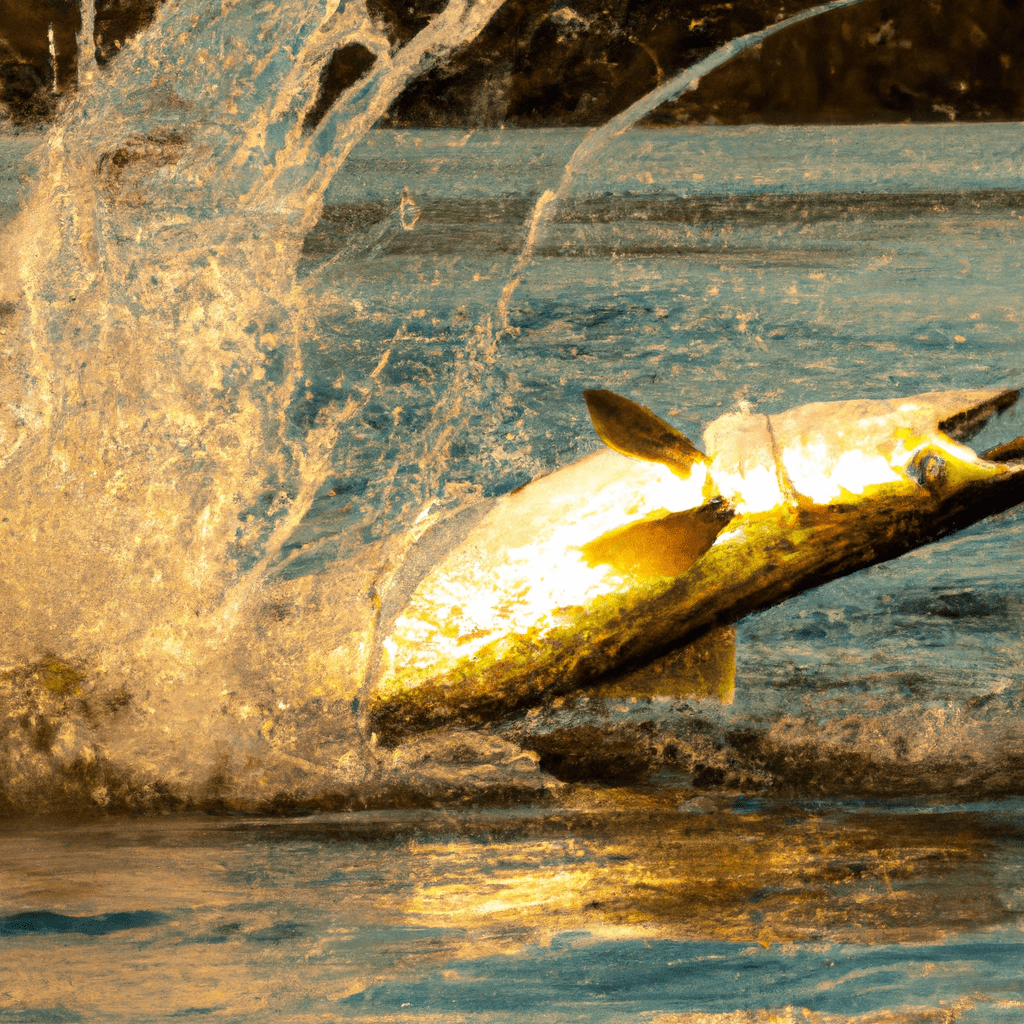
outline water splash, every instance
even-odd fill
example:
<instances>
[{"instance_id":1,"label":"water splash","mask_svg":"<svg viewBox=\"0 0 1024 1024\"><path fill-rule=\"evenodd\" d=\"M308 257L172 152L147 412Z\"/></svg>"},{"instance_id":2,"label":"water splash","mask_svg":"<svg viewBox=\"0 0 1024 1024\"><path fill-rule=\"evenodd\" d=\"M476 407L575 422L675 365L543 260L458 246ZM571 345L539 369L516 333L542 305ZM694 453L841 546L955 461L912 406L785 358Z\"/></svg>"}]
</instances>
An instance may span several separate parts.
<instances>
[{"instance_id":1,"label":"water splash","mask_svg":"<svg viewBox=\"0 0 1024 1024\"><path fill-rule=\"evenodd\" d=\"M16 388L1 427L4 605L0 611L0 664L8 666L9 723L23 704L35 725L41 762L8 783L28 801L36 784L75 770L107 792L96 763L131 765L138 786L245 791L258 802L272 795L274 770L240 781L240 766L278 764L290 778L310 760L283 719L315 698L340 707L362 678L374 612L373 579L387 559L380 542L365 544L356 530L337 566L318 581L280 579L286 544L313 504L349 428L378 386L376 371L304 426L290 412L307 385L302 346L317 329L315 304L294 275L305 234L320 215L324 190L350 151L412 78L479 33L502 0L454 1L405 47L394 51L361 2L330 2L311 18L310 4L294 0L258 9L236 4L163 5L149 30L135 39L103 75L85 58L79 95L47 136L39 183L7 241L20 256L6 289L18 293L23 344L16 353ZM357 44L373 57L371 69L343 93L312 131L306 127L324 66L337 47ZM335 763L360 742L350 713L324 730ZM54 663L74 671L75 686L54 696L37 666ZM77 721L58 746L38 722ZM335 765L326 772L340 785L361 774ZM5 739L12 758L20 736L16 727ZM90 742L98 716L103 749Z\"/></svg>"},{"instance_id":2,"label":"water splash","mask_svg":"<svg viewBox=\"0 0 1024 1024\"><path fill-rule=\"evenodd\" d=\"M358 0L311 9L307 0L262 7L209 1L161 7L153 23L101 73L90 46L82 46L81 90L46 138L38 185L6 241L19 258L4 284L15 295L23 342L11 359L0 427L0 658L4 721L0 757L13 766L0 801L32 807L45 790L57 801L134 805L185 800L265 806L280 792L295 800L331 792L369 801L405 776L361 735L354 703L370 676L381 610L394 595L406 554L439 512L474 495L473 485L451 486L448 472L463 424L475 418L479 437L491 439L516 386L502 377L496 332L488 314L452 333L450 366L426 426L372 466L376 501L352 514L330 541L337 556L318 576L288 572L305 553L293 540L336 467L351 471L362 452L361 420L382 396L384 369L409 340L403 329L328 401L314 401L305 355L325 338L321 279L296 276L304 239L320 215L327 186L343 162L410 80L477 35L503 0L453 1L405 47L395 50ZM573 156L556 191L538 205L512 275L517 281L546 217L600 143L667 98L671 82L592 135ZM310 127L322 72L338 47L363 47L371 67ZM521 777L521 753L491 738L480 743L487 764L507 759ZM496 445L488 458L529 470L521 453ZM403 229L416 229L417 215L407 201L395 214ZM849 3L839 0L767 30ZM404 464L416 467L414 484L397 480ZM510 289L497 309L505 321Z\"/></svg>"},{"instance_id":3,"label":"water splash","mask_svg":"<svg viewBox=\"0 0 1024 1024\"><path fill-rule=\"evenodd\" d=\"M503 332L513 331L509 316L509 304L533 255L537 242L545 227L557 213L560 202L569 195L576 177L607 142L626 131L661 105L677 98L684 92L697 87L702 77L744 51L760 44L773 35L803 21L841 8L856 5L864 0L833 0L780 20L764 29L731 40L698 62L679 72L669 81L649 92L601 126L590 130L572 155L555 190L544 190L536 202L527 226L525 243L516 261L498 304L498 312Z\"/></svg>"}]
</instances>

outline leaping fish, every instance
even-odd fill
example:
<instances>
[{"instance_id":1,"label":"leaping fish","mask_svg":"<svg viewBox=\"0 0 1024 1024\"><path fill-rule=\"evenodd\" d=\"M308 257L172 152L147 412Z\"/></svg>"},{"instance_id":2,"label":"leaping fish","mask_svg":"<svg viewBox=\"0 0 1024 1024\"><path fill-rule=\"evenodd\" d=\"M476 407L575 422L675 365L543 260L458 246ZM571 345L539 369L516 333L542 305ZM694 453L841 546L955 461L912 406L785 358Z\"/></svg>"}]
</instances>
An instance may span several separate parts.
<instances>
[{"instance_id":1,"label":"leaping fish","mask_svg":"<svg viewBox=\"0 0 1024 1024\"><path fill-rule=\"evenodd\" d=\"M439 527L422 539L420 552L384 619L368 700L368 725L385 742L446 724L483 722L609 678L681 647L714 629L838 577L890 559L1024 501L1024 437L979 455L965 443L1020 397L1017 390L967 390L927 393L894 400L854 400L808 404L770 417L743 409L719 417L704 430L704 451L649 409L608 390L584 392L594 428L608 447Z\"/></svg>"}]
</instances>

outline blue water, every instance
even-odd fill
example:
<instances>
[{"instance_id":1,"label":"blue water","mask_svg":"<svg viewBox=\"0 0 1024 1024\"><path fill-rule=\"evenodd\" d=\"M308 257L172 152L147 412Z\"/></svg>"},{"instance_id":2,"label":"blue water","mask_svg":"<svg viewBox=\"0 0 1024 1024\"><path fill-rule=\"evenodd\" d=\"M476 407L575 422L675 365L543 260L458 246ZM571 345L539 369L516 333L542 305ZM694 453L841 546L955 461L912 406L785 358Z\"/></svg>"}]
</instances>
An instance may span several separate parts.
<instances>
[{"instance_id":1,"label":"blue water","mask_svg":"<svg viewBox=\"0 0 1024 1024\"><path fill-rule=\"evenodd\" d=\"M931 946L876 948L837 946L816 952L729 944L593 940L587 933L569 934L554 940L548 948L530 947L512 961L508 957L455 961L421 980L383 984L347 998L338 1019L364 1019L368 1011L384 1020L406 1009L410 1014L447 1012L480 1013L506 1006L507 1019L623 1021L638 1013L679 1012L727 1013L742 1009L795 1005L818 1013L863 1014L903 1005L915 1006L954 1003L963 993L961 974L969 971L978 990L1003 1002L1024 993L1020 964L1024 963L1024 943L1012 939ZM1019 1000L1014 1005L985 1008L968 1016L968 1020L1013 1020L1010 1011L1022 1012Z\"/></svg>"},{"instance_id":2,"label":"blue water","mask_svg":"<svg viewBox=\"0 0 1024 1024\"><path fill-rule=\"evenodd\" d=\"M305 413L365 382L386 348L392 351L365 415L343 445L339 470L294 542L303 543L357 526L369 537L413 517L427 499L461 483L499 494L600 447L579 394L588 387L610 388L652 407L698 442L707 423L742 400L769 414L808 402L853 397L886 398L930 390L1021 385L1024 144L1019 124L630 131L610 143L584 171L545 230L509 304L509 330L502 330L495 309L523 244L530 207L543 189L555 187L582 131L377 132L356 149L332 185L322 223L309 238L302 273L322 282L324 340L306 358L314 373ZM1022 516L1011 511L938 545L825 587L740 624L736 718L765 721L794 710L784 685L795 678L810 688L800 712L826 719L850 702L851 685L881 712L902 710L916 678L936 706L994 697L990 714L1020 716L1024 662ZM971 442L981 450L1021 432L1020 419L1010 413ZM438 444L453 388L460 397L452 440ZM307 571L339 549L327 546L289 571ZM415 202L417 219L400 211L403 192Z\"/></svg>"},{"instance_id":3,"label":"blue water","mask_svg":"<svg viewBox=\"0 0 1024 1024\"><path fill-rule=\"evenodd\" d=\"M587 169L540 240L510 304L508 331L496 315L537 195L556 184L579 132L372 132L337 176L299 272L318 297L318 324L305 353L309 383L293 414L298 429L324 404L373 389L371 397L337 449L335 471L293 544L334 538L288 571L313 573L351 544L404 528L428 499L467 484L497 494L598 448L579 394L586 387L610 387L651 407L692 437L741 399L770 414L809 401L1021 384L1024 301L1021 284L1024 142L1019 125L721 129L626 133ZM545 806L475 818L444 810L270 822L203 819L0 825L0 1021L326 1020L655 1021L658 1014L721 1013L788 1006L844 1016L923 1007L921 1020L1024 1020L1020 807L981 802L968 808L817 804L795 809L729 800L708 814L602 815L567 822ZM906 558L836 582L739 624L736 698L731 708L630 706L606 714L692 722L721 745L727 729L786 729L796 719L829 730L837 758L870 748L872 721L943 722L952 760L975 752L1019 762L1024 701L1024 516L1011 512ZM980 448L1021 432L1009 419L977 439ZM639 790L618 798L641 809L651 794Z\"/></svg>"},{"instance_id":4,"label":"blue water","mask_svg":"<svg viewBox=\"0 0 1024 1024\"><path fill-rule=\"evenodd\" d=\"M333 480L301 540L355 520L382 531L380 505L422 501L427 488L468 481L496 494L597 448L579 392L588 387L609 387L649 405L698 441L705 424L742 399L769 413L819 399L896 396L920 391L1019 383L1022 333L1020 212L1024 211L1021 143L1016 125L830 128L731 128L628 132L601 151L543 232L509 307L510 330L502 331L495 309L525 238L525 222L542 188L554 188L581 132L375 132L355 150L329 190L324 219L308 240L301 272L322 283L322 333L306 355L311 381L297 414L308 422L320 406L363 388L385 349L392 349L361 423L344 444L344 480ZM455 444L441 454L433 446L453 386L465 390ZM401 464L399 474L385 485L380 462ZM418 218L400 210L403 192L414 201ZM480 356L481 336L494 350Z\"/></svg>"},{"instance_id":5,"label":"blue water","mask_svg":"<svg viewBox=\"0 0 1024 1024\"><path fill-rule=\"evenodd\" d=\"M917 1009L930 1022L957 1004L967 1022L1018 1021L1024 1005L1024 946L1020 808L1013 804L959 810L920 806L903 832L885 806L818 809L796 805L738 803L695 817L648 805L561 810L382 812L267 820L195 817L0 826L0 1021L359 1020L629 1021L657 1019L656 1013L730 1013L787 1007L840 1016Z\"/></svg>"}]
</instances>

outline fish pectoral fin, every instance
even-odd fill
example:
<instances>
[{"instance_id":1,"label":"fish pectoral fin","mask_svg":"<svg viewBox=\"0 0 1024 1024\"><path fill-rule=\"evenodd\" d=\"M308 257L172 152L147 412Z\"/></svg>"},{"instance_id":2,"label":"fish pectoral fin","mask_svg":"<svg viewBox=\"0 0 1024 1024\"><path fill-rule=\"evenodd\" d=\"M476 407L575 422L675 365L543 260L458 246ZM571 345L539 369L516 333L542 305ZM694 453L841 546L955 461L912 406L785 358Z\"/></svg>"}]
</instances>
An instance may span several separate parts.
<instances>
[{"instance_id":1,"label":"fish pectoral fin","mask_svg":"<svg viewBox=\"0 0 1024 1024\"><path fill-rule=\"evenodd\" d=\"M719 533L735 514L733 509L719 498L701 507L645 519L611 530L580 548L589 565L608 564L621 571L640 576L678 576L686 572L714 543Z\"/></svg>"},{"instance_id":2,"label":"fish pectoral fin","mask_svg":"<svg viewBox=\"0 0 1024 1024\"><path fill-rule=\"evenodd\" d=\"M596 432L607 446L623 454L649 461L662 463L684 478L688 476L694 465L707 461L706 456L683 434L645 407L611 391L601 389L582 392Z\"/></svg>"}]
</instances>

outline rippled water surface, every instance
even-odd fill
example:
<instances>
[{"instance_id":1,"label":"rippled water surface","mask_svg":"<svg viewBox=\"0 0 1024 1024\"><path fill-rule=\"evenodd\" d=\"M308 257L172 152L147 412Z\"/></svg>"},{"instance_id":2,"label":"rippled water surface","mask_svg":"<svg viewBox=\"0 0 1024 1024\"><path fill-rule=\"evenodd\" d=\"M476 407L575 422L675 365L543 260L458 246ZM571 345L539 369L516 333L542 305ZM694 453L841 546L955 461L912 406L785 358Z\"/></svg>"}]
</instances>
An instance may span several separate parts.
<instances>
[{"instance_id":1,"label":"rippled water surface","mask_svg":"<svg viewBox=\"0 0 1024 1024\"><path fill-rule=\"evenodd\" d=\"M731 705L621 700L592 709L599 724L622 724L630 758L660 728L675 737L650 754L666 771L645 776L680 789L565 789L553 804L502 811L372 811L298 819L160 818L0 822L0 1021L325 1020L764 1021L763 1009L791 1007L794 1021L1018 1021L1024 1018L1022 822L1020 794L1024 679L1022 513L1012 511L902 559L836 582L739 623L736 694ZM608 386L657 410L696 440L707 423L742 400L769 414L809 401L1020 384L1024 308L1021 285L1024 148L1017 125L824 129L718 129L626 133L585 172L543 236L510 302L506 332L497 313L536 196L555 185L580 136L573 132L371 133L336 178L300 270L320 296L318 331L305 356L309 381L290 414L299 425L373 376L379 387L336 453L336 467L292 544L328 541L290 564L289 574L318 573L354 531L369 541L413 509L424 475L498 494L597 448L579 392ZM473 382L475 402L435 466L431 427L466 336L493 331L496 356ZM580 707L549 709L507 734L557 735ZM995 424L978 448L1020 433L1019 420ZM793 804L748 795L781 778ZM939 806L922 796L939 792L996 802ZM866 792L907 802L857 803Z\"/></svg>"},{"instance_id":2,"label":"rippled water surface","mask_svg":"<svg viewBox=\"0 0 1024 1024\"><path fill-rule=\"evenodd\" d=\"M320 1020L673 1021L745 1011L728 1021L762 1020L760 1009L797 1007L840 1020L1015 1021L1024 1010L1022 816L1017 803L962 808L801 805L711 800L678 807L666 793L576 792L575 805L558 810L371 812L277 820L178 818L8 825L0 831L0 1021Z\"/></svg>"}]
</instances>

